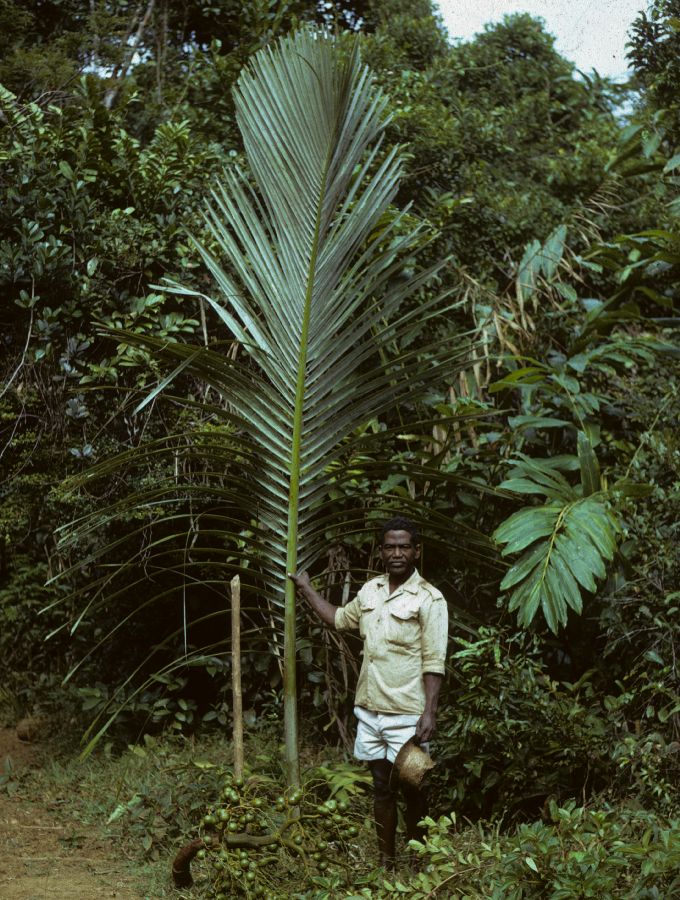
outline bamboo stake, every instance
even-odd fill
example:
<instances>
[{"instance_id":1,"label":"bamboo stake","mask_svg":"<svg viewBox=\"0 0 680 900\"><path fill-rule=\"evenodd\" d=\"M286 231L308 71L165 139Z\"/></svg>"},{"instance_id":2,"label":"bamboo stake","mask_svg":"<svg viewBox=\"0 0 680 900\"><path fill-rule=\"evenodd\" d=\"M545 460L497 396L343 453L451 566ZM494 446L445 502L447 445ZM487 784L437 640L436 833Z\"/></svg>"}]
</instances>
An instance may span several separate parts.
<instances>
[{"instance_id":1,"label":"bamboo stake","mask_svg":"<svg viewBox=\"0 0 680 900\"><path fill-rule=\"evenodd\" d=\"M239 778L243 776L244 749L241 674L240 625L240 578L237 574L231 580L231 628L232 650L232 688L233 710L234 777Z\"/></svg>"}]
</instances>

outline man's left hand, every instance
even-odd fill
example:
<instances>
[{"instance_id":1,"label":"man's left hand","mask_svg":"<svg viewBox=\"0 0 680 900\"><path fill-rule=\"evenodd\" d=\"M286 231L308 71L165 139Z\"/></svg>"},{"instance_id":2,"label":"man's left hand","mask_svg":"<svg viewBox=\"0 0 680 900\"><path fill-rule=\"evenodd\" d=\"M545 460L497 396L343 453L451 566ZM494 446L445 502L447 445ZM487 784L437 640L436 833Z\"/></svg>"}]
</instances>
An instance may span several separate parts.
<instances>
[{"instance_id":1,"label":"man's left hand","mask_svg":"<svg viewBox=\"0 0 680 900\"><path fill-rule=\"evenodd\" d=\"M420 743L428 742L433 736L436 729L436 715L425 711L421 716L416 725L415 736L416 740Z\"/></svg>"}]
</instances>

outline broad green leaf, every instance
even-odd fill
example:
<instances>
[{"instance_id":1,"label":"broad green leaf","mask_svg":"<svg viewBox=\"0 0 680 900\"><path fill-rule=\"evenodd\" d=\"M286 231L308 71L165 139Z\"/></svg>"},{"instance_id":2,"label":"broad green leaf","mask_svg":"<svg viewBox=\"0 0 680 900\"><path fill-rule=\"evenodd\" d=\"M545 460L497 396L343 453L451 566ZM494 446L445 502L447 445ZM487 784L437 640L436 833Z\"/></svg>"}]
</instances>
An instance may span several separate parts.
<instances>
[{"instance_id":1,"label":"broad green leaf","mask_svg":"<svg viewBox=\"0 0 680 900\"><path fill-rule=\"evenodd\" d=\"M606 571L604 561L613 557L619 524L602 501L595 496L573 500L563 506L537 507L520 510L497 528L494 537L500 543L507 543L502 555L530 546L529 550L507 572L501 584L502 591L514 588L508 602L508 610L517 611L519 624L525 627L529 625L540 608L549 628L554 632L566 624L569 609L580 615L583 607L582 589L596 591L596 579L604 578Z\"/></svg>"},{"instance_id":2,"label":"broad green leaf","mask_svg":"<svg viewBox=\"0 0 680 900\"><path fill-rule=\"evenodd\" d=\"M550 559L551 570L555 572L559 580L559 589L567 603L579 616L582 611L582 599L578 583L564 559L556 544L553 547Z\"/></svg>"},{"instance_id":3,"label":"broad green leaf","mask_svg":"<svg viewBox=\"0 0 680 900\"><path fill-rule=\"evenodd\" d=\"M556 539L553 552L556 556L572 574L576 581L585 589L595 593L597 586L590 560L592 547L588 541L588 546L591 550L587 554L583 552L583 547L566 534L559 534Z\"/></svg>"},{"instance_id":4,"label":"broad green leaf","mask_svg":"<svg viewBox=\"0 0 680 900\"><path fill-rule=\"evenodd\" d=\"M507 572L500 586L500 590L506 590L515 585L527 577L537 565L545 559L545 549L543 543L536 547L524 555L519 562L515 563Z\"/></svg>"},{"instance_id":5,"label":"broad green leaf","mask_svg":"<svg viewBox=\"0 0 680 900\"><path fill-rule=\"evenodd\" d=\"M542 254L541 265L543 273L547 280L551 280L555 275L563 255L567 231L566 225L562 224L555 229L548 238L542 249Z\"/></svg>"},{"instance_id":6,"label":"broad green leaf","mask_svg":"<svg viewBox=\"0 0 680 900\"><path fill-rule=\"evenodd\" d=\"M561 510L559 506L542 506L522 510L512 515L494 531L494 539L499 543L505 543L506 546L502 552L503 556L523 550L535 541L552 534Z\"/></svg>"},{"instance_id":7,"label":"broad green leaf","mask_svg":"<svg viewBox=\"0 0 680 900\"><path fill-rule=\"evenodd\" d=\"M576 505L572 511L569 520L569 526L575 530L581 529L581 533L588 537L601 556L607 559L612 559L616 544L614 522L605 508L600 503L592 502L586 504Z\"/></svg>"},{"instance_id":8,"label":"broad green leaf","mask_svg":"<svg viewBox=\"0 0 680 900\"><path fill-rule=\"evenodd\" d=\"M518 459L509 472L510 478L501 483L501 488L508 490L516 490L511 486L511 482L523 482L518 492L527 493L542 493L549 499L556 500L566 503L577 498L576 492L559 470L564 467L570 468L572 464L567 462L567 457L556 458L552 460L532 459L523 454L517 454ZM533 485L534 489L529 491L529 485Z\"/></svg>"},{"instance_id":9,"label":"broad green leaf","mask_svg":"<svg viewBox=\"0 0 680 900\"><path fill-rule=\"evenodd\" d=\"M528 300L533 294L536 288L536 282L541 269L542 256L541 255L541 244L537 239L526 246L524 253L519 265L517 279L517 289L520 302Z\"/></svg>"}]
</instances>

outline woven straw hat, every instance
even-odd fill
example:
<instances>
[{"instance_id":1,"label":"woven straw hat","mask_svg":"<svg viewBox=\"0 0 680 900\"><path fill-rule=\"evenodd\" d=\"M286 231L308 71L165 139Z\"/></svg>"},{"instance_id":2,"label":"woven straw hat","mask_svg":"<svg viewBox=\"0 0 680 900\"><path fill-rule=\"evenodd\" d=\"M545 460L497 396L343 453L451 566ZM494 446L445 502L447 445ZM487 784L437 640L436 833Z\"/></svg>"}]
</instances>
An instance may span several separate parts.
<instances>
[{"instance_id":1,"label":"woven straw hat","mask_svg":"<svg viewBox=\"0 0 680 900\"><path fill-rule=\"evenodd\" d=\"M435 765L430 756L422 750L414 738L410 738L400 749L395 759L390 780L393 788L398 781L415 788L419 788L427 772L432 769Z\"/></svg>"}]
</instances>

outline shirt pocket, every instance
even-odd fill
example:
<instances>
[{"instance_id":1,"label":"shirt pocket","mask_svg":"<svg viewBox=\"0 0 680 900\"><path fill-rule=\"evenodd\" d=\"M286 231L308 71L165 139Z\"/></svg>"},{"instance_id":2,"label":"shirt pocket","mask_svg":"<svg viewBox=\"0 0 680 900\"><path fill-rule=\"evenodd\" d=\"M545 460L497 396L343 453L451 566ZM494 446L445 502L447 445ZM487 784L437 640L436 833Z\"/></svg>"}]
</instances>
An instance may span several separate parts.
<instances>
[{"instance_id":1,"label":"shirt pocket","mask_svg":"<svg viewBox=\"0 0 680 900\"><path fill-rule=\"evenodd\" d=\"M388 643L394 646L415 649L419 648L420 637L419 605L417 601L395 603L388 606L389 617L388 615L386 637Z\"/></svg>"},{"instance_id":2,"label":"shirt pocket","mask_svg":"<svg viewBox=\"0 0 680 900\"><path fill-rule=\"evenodd\" d=\"M361 614L359 622L359 631L362 639L366 637L367 628L370 621L370 618L374 613L377 601L375 597L360 598L360 606Z\"/></svg>"}]
</instances>

